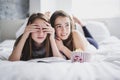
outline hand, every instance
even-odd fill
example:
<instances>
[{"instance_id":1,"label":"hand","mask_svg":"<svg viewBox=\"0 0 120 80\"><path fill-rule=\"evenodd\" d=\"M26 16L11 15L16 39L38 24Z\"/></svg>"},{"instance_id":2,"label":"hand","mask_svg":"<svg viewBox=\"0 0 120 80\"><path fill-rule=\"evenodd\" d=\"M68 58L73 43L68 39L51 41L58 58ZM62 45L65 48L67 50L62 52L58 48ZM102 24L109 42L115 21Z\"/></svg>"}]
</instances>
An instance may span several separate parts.
<instances>
[{"instance_id":1,"label":"hand","mask_svg":"<svg viewBox=\"0 0 120 80\"><path fill-rule=\"evenodd\" d=\"M43 23L45 23L43 29L44 27L43 31L51 35L49 36L54 38L55 32L54 28L52 28L50 24L46 22Z\"/></svg>"},{"instance_id":2,"label":"hand","mask_svg":"<svg viewBox=\"0 0 120 80\"><path fill-rule=\"evenodd\" d=\"M73 15L74 24L75 23L76 23L80 25L80 26L84 26L81 22L77 17Z\"/></svg>"},{"instance_id":3,"label":"hand","mask_svg":"<svg viewBox=\"0 0 120 80\"><path fill-rule=\"evenodd\" d=\"M49 11L45 12L44 15L45 15L50 19L51 14L50 16L51 12Z\"/></svg>"},{"instance_id":4,"label":"hand","mask_svg":"<svg viewBox=\"0 0 120 80\"><path fill-rule=\"evenodd\" d=\"M56 37L56 43L59 50L62 51L62 50L64 46L63 42L60 38Z\"/></svg>"},{"instance_id":5,"label":"hand","mask_svg":"<svg viewBox=\"0 0 120 80\"><path fill-rule=\"evenodd\" d=\"M38 27L39 29L40 27L35 24L29 24L25 29L23 35L27 35L26 36L27 39L30 33L39 31Z\"/></svg>"}]
</instances>

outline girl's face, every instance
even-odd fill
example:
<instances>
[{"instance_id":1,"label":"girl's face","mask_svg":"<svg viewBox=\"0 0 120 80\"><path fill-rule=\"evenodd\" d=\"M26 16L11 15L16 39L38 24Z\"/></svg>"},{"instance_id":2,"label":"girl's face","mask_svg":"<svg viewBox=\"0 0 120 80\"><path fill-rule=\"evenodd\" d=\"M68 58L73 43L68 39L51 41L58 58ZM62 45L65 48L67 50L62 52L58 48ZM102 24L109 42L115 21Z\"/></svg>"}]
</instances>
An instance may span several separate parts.
<instances>
[{"instance_id":1,"label":"girl's face","mask_svg":"<svg viewBox=\"0 0 120 80\"><path fill-rule=\"evenodd\" d=\"M42 44L40 43L44 42L45 38L46 40L47 34L48 33L43 32L43 30L46 25L44 20L40 19L36 19L32 24L35 24L35 26L39 26L38 31L37 32L33 32L31 35L33 40L38 44Z\"/></svg>"},{"instance_id":2,"label":"girl's face","mask_svg":"<svg viewBox=\"0 0 120 80\"><path fill-rule=\"evenodd\" d=\"M55 23L55 28L56 36L61 39L64 40L66 40L70 34L70 25L71 27L70 23L70 19L68 17L64 17L60 16L56 18Z\"/></svg>"}]
</instances>

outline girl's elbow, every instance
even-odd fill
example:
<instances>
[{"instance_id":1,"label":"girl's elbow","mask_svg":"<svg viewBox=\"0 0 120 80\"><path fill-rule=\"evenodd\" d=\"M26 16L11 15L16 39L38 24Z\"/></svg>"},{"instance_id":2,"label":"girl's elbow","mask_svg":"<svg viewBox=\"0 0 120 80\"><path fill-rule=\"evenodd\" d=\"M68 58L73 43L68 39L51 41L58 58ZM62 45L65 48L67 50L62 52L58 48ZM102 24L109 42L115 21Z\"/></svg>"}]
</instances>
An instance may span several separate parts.
<instances>
[{"instance_id":1,"label":"girl's elbow","mask_svg":"<svg viewBox=\"0 0 120 80\"><path fill-rule=\"evenodd\" d=\"M9 57L8 61L20 61L20 59L14 58Z\"/></svg>"}]
</instances>

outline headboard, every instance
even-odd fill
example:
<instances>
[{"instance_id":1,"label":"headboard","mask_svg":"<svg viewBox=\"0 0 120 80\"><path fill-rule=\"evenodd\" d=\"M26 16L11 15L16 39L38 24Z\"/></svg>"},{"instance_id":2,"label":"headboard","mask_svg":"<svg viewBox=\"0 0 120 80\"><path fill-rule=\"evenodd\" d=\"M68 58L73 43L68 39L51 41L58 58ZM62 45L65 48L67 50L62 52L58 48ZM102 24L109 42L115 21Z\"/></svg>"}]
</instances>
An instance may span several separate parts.
<instances>
[{"instance_id":1,"label":"headboard","mask_svg":"<svg viewBox=\"0 0 120 80\"><path fill-rule=\"evenodd\" d=\"M24 22L26 20L0 20L0 42L7 39L15 39L16 37L16 32L21 26Z\"/></svg>"}]
</instances>

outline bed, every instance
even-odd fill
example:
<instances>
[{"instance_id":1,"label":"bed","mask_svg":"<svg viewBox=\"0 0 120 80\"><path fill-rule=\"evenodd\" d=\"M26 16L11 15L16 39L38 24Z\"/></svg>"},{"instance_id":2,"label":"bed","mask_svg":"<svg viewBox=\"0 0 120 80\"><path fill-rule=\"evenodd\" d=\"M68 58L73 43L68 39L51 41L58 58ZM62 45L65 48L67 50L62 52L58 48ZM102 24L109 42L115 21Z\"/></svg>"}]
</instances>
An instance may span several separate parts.
<instances>
[{"instance_id":1,"label":"bed","mask_svg":"<svg viewBox=\"0 0 120 80\"><path fill-rule=\"evenodd\" d=\"M59 58L55 57L48 58L42 60L46 60L47 61L39 62L38 63L38 59L27 61L18 61L12 62L8 61L8 58L12 51L15 40L6 40L0 43L0 80L120 80L120 75L119 77L120 71L120 39L114 36L111 36L108 30L104 24L94 22L90 22L87 26L94 37L99 44L99 48L96 53L93 57L92 61L88 62L81 63L77 62L72 63L70 60L63 60ZM97 30L96 32L93 30ZM94 23L94 27L93 25ZM97 26L99 27L96 27Z\"/></svg>"}]
</instances>

